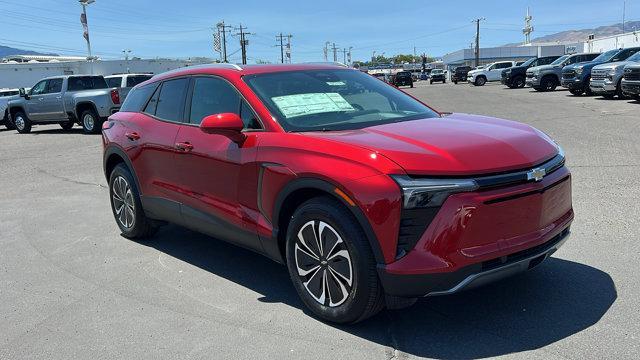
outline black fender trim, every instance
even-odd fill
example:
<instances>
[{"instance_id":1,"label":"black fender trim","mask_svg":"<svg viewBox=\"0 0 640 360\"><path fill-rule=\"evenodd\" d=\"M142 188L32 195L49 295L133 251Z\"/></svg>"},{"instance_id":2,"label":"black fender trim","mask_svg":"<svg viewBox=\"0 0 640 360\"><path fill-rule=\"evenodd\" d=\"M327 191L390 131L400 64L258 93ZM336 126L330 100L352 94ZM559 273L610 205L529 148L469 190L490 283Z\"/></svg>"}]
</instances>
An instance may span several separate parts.
<instances>
[{"instance_id":1,"label":"black fender trim","mask_svg":"<svg viewBox=\"0 0 640 360\"><path fill-rule=\"evenodd\" d=\"M129 169L135 181L138 190L141 196L143 195L139 181L132 164L130 160L124 151L120 148L114 145L111 145L106 148L104 152L103 159L103 169L107 182L109 182L109 178L110 174L107 173L107 164L112 155L116 155L123 159L124 162Z\"/></svg>"},{"instance_id":2,"label":"black fender trim","mask_svg":"<svg viewBox=\"0 0 640 360\"><path fill-rule=\"evenodd\" d=\"M362 228L368 240L374 255L375 260L379 264L385 264L384 257L377 238L368 220L362 211L358 206L352 206L346 203L344 199L335 193L335 189L340 187L327 181L315 178L297 178L288 183L279 193L275 202L273 216L273 232L271 241L262 243L267 254L280 254L278 241L279 233L278 225L280 220L279 216L284 202L288 196L297 190L304 189L313 189L320 190L329 194L342 203L354 216Z\"/></svg>"}]
</instances>

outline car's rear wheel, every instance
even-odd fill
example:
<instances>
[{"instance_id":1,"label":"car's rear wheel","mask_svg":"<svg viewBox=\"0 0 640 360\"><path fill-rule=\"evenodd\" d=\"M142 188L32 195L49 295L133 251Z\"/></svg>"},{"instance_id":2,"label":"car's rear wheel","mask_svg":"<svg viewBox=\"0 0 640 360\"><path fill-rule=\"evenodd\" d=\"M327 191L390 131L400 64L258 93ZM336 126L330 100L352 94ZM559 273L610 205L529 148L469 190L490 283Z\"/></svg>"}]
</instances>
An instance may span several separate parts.
<instances>
[{"instance_id":1,"label":"car's rear wheel","mask_svg":"<svg viewBox=\"0 0 640 360\"><path fill-rule=\"evenodd\" d=\"M337 323L355 323L374 315L384 307L383 290L377 276L376 263L366 236L355 218L342 204L330 197L318 197L305 202L295 211L287 232L286 256L289 273L298 294L304 303L315 315L324 320Z\"/></svg>"},{"instance_id":2,"label":"car's rear wheel","mask_svg":"<svg viewBox=\"0 0 640 360\"><path fill-rule=\"evenodd\" d=\"M123 236L132 239L142 239L150 237L157 231L158 227L153 221L147 218L143 210L138 189L129 169L124 164L120 164L115 167L110 176L109 187L112 211L117 224L121 231Z\"/></svg>"},{"instance_id":3,"label":"car's rear wheel","mask_svg":"<svg viewBox=\"0 0 640 360\"><path fill-rule=\"evenodd\" d=\"M88 109L83 111L80 118L84 133L89 134L96 134L100 132L101 128L101 123L99 117L94 110Z\"/></svg>"},{"instance_id":4,"label":"car's rear wheel","mask_svg":"<svg viewBox=\"0 0 640 360\"><path fill-rule=\"evenodd\" d=\"M23 113L23 112L17 111L13 117L13 123L16 128L17 131L22 134L29 133L30 133L32 126L32 124L28 117Z\"/></svg>"},{"instance_id":5,"label":"car's rear wheel","mask_svg":"<svg viewBox=\"0 0 640 360\"><path fill-rule=\"evenodd\" d=\"M585 92L581 89L570 89L569 91L572 95L577 96L579 96L583 94Z\"/></svg>"},{"instance_id":6,"label":"car's rear wheel","mask_svg":"<svg viewBox=\"0 0 640 360\"><path fill-rule=\"evenodd\" d=\"M616 90L615 95L619 96L618 97L618 99L625 99L626 97L623 92L622 89L622 83L621 85L622 78L618 83L616 87Z\"/></svg>"},{"instance_id":7,"label":"car's rear wheel","mask_svg":"<svg viewBox=\"0 0 640 360\"><path fill-rule=\"evenodd\" d=\"M4 126L9 130L14 130L15 128L12 121L9 119L9 115L7 110L6 109L3 117L4 121Z\"/></svg>"}]
</instances>

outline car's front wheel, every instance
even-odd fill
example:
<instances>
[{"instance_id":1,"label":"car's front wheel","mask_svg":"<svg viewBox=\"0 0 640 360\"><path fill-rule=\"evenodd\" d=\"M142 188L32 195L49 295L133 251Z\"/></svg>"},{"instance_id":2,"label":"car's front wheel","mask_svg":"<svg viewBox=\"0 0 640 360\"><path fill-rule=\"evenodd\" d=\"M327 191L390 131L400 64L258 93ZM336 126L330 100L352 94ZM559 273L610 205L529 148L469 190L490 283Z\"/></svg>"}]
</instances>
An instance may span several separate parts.
<instances>
[{"instance_id":1,"label":"car's front wheel","mask_svg":"<svg viewBox=\"0 0 640 360\"><path fill-rule=\"evenodd\" d=\"M75 123L73 120L68 120L70 121L62 122L59 124L63 130L68 130L72 129Z\"/></svg>"},{"instance_id":2,"label":"car's front wheel","mask_svg":"<svg viewBox=\"0 0 640 360\"><path fill-rule=\"evenodd\" d=\"M384 297L382 288L377 276L375 259L365 234L353 215L339 202L329 197L318 197L305 202L295 211L287 232L286 256L289 273L297 292L304 303L315 315L324 320L337 323L355 323L374 315L384 307Z\"/></svg>"},{"instance_id":3,"label":"car's front wheel","mask_svg":"<svg viewBox=\"0 0 640 360\"><path fill-rule=\"evenodd\" d=\"M29 133L31 132L32 125L30 120L23 112L17 111L13 117L13 123L16 128L17 131L22 134Z\"/></svg>"},{"instance_id":4,"label":"car's front wheel","mask_svg":"<svg viewBox=\"0 0 640 360\"><path fill-rule=\"evenodd\" d=\"M484 86L486 82L486 78L484 76L480 76L478 77L477 77L474 83L474 85L479 86Z\"/></svg>"},{"instance_id":5,"label":"car's front wheel","mask_svg":"<svg viewBox=\"0 0 640 360\"><path fill-rule=\"evenodd\" d=\"M109 181L109 187L112 211L117 224L121 231L123 236L132 239L143 239L152 236L158 229L157 225L151 220L147 218L143 210L138 189L131 173L125 165L119 163L111 173Z\"/></svg>"}]
</instances>

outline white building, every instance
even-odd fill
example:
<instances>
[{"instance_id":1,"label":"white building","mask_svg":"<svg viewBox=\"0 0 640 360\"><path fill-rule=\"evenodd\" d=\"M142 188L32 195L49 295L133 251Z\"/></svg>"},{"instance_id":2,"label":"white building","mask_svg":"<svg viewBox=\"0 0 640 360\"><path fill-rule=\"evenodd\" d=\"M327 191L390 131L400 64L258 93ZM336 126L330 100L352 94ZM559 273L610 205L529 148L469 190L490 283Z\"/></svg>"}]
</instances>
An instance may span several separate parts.
<instances>
[{"instance_id":1,"label":"white building","mask_svg":"<svg viewBox=\"0 0 640 360\"><path fill-rule=\"evenodd\" d=\"M585 44L585 52L604 52L610 50L621 48L640 47L640 31L635 31L633 32L594 39L587 40Z\"/></svg>"},{"instance_id":2,"label":"white building","mask_svg":"<svg viewBox=\"0 0 640 360\"><path fill-rule=\"evenodd\" d=\"M79 61L59 61L54 59L54 61L42 62L33 61L19 63L15 62L0 63L0 88L8 88L31 87L39 80L45 77L62 75L85 74L110 75L124 73L149 73L156 74L182 67L201 64L203 62L193 62L189 60L144 59L136 60L100 60L89 62L85 60Z\"/></svg>"}]
</instances>

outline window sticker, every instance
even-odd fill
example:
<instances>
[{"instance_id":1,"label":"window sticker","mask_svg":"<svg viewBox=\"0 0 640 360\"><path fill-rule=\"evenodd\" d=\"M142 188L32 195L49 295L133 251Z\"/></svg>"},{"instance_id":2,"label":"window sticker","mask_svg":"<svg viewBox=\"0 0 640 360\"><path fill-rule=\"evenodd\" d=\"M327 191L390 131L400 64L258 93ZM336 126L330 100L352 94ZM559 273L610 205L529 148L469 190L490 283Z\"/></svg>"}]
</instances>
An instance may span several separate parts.
<instances>
[{"instance_id":1,"label":"window sticker","mask_svg":"<svg viewBox=\"0 0 640 360\"><path fill-rule=\"evenodd\" d=\"M356 111L339 93L308 93L274 97L271 99L286 118L290 118L307 115L322 113L345 111Z\"/></svg>"},{"instance_id":2,"label":"window sticker","mask_svg":"<svg viewBox=\"0 0 640 360\"><path fill-rule=\"evenodd\" d=\"M333 82L327 82L326 81L327 85L332 86L346 86L346 83L342 81L337 81Z\"/></svg>"}]
</instances>

